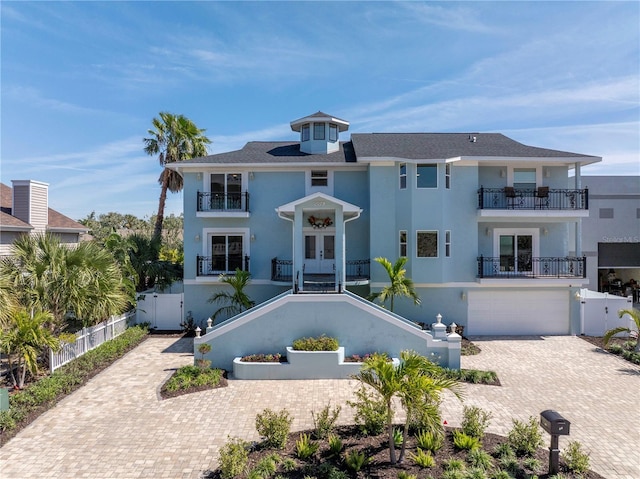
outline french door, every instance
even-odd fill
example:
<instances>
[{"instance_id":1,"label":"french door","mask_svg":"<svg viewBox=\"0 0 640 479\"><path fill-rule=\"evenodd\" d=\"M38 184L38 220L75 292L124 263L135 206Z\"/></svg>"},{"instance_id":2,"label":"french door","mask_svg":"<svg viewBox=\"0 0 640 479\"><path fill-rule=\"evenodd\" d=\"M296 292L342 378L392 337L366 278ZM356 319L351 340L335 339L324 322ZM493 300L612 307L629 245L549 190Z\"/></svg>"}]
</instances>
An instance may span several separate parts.
<instances>
[{"instance_id":1,"label":"french door","mask_svg":"<svg viewBox=\"0 0 640 479\"><path fill-rule=\"evenodd\" d=\"M523 229L505 230L499 229L495 231L494 244L494 249L499 257L499 268L500 272L509 273L532 273L533 269L533 258L538 255L538 232L527 229Z\"/></svg>"},{"instance_id":2,"label":"french door","mask_svg":"<svg viewBox=\"0 0 640 479\"><path fill-rule=\"evenodd\" d=\"M304 266L304 270L306 274L328 274L333 273L335 261L335 235L332 233L317 233L306 233L304 237L304 251L305 255Z\"/></svg>"}]
</instances>

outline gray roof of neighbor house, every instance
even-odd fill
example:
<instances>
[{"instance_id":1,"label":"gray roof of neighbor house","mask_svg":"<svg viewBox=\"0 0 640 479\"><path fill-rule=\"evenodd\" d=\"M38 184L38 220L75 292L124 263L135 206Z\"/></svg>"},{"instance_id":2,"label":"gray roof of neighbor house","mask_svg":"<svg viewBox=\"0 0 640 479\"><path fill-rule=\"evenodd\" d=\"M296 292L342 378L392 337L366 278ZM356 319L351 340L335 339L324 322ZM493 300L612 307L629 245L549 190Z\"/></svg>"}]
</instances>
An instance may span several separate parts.
<instances>
[{"instance_id":1,"label":"gray roof of neighbor house","mask_svg":"<svg viewBox=\"0 0 640 479\"><path fill-rule=\"evenodd\" d=\"M9 227L14 230L20 229L29 230L34 229L31 225L12 215L13 197L13 192L12 188L0 182L0 230L4 227ZM48 220L47 229L53 231L63 231L77 230L79 233L88 231L87 227L51 208L48 208Z\"/></svg>"},{"instance_id":2,"label":"gray roof of neighbor house","mask_svg":"<svg viewBox=\"0 0 640 479\"><path fill-rule=\"evenodd\" d=\"M340 148L338 152L327 154L309 154L300 152L300 142L265 142L255 141L247 143L242 149L189 160L173 164L180 167L205 164L266 164L321 163L356 163L358 158L368 158L377 157L384 158L425 159L444 159L460 157L509 157L532 158L580 158L587 160L599 161L599 157L525 145L498 133L353 133L349 142L340 142Z\"/></svg>"},{"instance_id":3,"label":"gray roof of neighbor house","mask_svg":"<svg viewBox=\"0 0 640 479\"><path fill-rule=\"evenodd\" d=\"M573 157L584 158L598 158L593 156L528 146L497 133L360 133L355 133L350 136L358 157L391 157L411 159L443 159L459 157L513 157L542 158L546 157L561 158Z\"/></svg>"}]
</instances>

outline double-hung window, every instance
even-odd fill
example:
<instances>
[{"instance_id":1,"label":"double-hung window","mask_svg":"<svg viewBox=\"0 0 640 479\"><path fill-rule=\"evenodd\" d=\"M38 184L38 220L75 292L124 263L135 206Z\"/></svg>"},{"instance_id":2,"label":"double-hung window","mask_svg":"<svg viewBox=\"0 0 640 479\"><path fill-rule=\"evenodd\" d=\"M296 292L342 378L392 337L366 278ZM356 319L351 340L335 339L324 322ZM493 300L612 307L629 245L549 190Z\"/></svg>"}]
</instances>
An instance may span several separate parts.
<instances>
[{"instance_id":1,"label":"double-hung window","mask_svg":"<svg viewBox=\"0 0 640 479\"><path fill-rule=\"evenodd\" d=\"M400 230L399 233L399 256L402 257L407 257L407 231L405 230Z\"/></svg>"},{"instance_id":2,"label":"double-hung window","mask_svg":"<svg viewBox=\"0 0 640 479\"><path fill-rule=\"evenodd\" d=\"M446 229L445 234L445 257L450 257L451 255L451 231Z\"/></svg>"},{"instance_id":3,"label":"double-hung window","mask_svg":"<svg viewBox=\"0 0 640 479\"><path fill-rule=\"evenodd\" d=\"M407 185L407 164L402 162L399 166L399 185L400 189L406 189Z\"/></svg>"},{"instance_id":4,"label":"double-hung window","mask_svg":"<svg viewBox=\"0 0 640 479\"><path fill-rule=\"evenodd\" d=\"M446 162L445 167L445 187L446 189L450 189L451 185L451 164Z\"/></svg>"}]
</instances>

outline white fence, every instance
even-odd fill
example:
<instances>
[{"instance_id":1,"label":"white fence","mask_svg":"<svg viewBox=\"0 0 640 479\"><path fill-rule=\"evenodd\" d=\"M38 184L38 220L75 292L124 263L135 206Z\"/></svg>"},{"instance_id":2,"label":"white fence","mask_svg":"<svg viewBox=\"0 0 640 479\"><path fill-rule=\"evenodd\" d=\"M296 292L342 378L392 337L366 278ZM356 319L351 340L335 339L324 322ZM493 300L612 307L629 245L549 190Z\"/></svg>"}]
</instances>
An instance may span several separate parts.
<instances>
[{"instance_id":1,"label":"white fence","mask_svg":"<svg viewBox=\"0 0 640 479\"><path fill-rule=\"evenodd\" d=\"M635 329L634 323L629 316L626 315L619 319L618 311L622 309L631 309L633 305L631 297L622 297L606 293L601 293L592 291L585 289L580 289L581 313L581 333L592 336L603 336L606 331L618 327L626 327L631 329Z\"/></svg>"},{"instance_id":2,"label":"white fence","mask_svg":"<svg viewBox=\"0 0 640 479\"><path fill-rule=\"evenodd\" d=\"M103 343L120 335L126 330L129 322L135 318L135 311L130 311L118 317L114 316L105 321L88 328L84 328L76 333L76 341L73 343L64 343L63 347L57 352L50 351L49 363L51 372L64 365L81 356L90 350L95 348Z\"/></svg>"},{"instance_id":3,"label":"white fence","mask_svg":"<svg viewBox=\"0 0 640 479\"><path fill-rule=\"evenodd\" d=\"M182 330L183 315L184 293L164 293L148 292L140 294L137 299L137 323L149 322L151 328L161 330Z\"/></svg>"}]
</instances>

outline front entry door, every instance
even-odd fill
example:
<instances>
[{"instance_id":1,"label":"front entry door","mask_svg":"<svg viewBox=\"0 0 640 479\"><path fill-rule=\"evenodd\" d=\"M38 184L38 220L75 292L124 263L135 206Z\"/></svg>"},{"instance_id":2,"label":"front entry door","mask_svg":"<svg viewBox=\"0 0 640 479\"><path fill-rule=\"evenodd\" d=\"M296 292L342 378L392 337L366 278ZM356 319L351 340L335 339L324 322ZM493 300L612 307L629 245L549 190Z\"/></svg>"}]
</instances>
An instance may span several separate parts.
<instances>
[{"instance_id":1,"label":"front entry door","mask_svg":"<svg viewBox=\"0 0 640 479\"><path fill-rule=\"evenodd\" d=\"M305 274L330 274L334 272L335 256L335 238L334 234L322 233L309 233L305 235L305 259L304 270Z\"/></svg>"}]
</instances>

